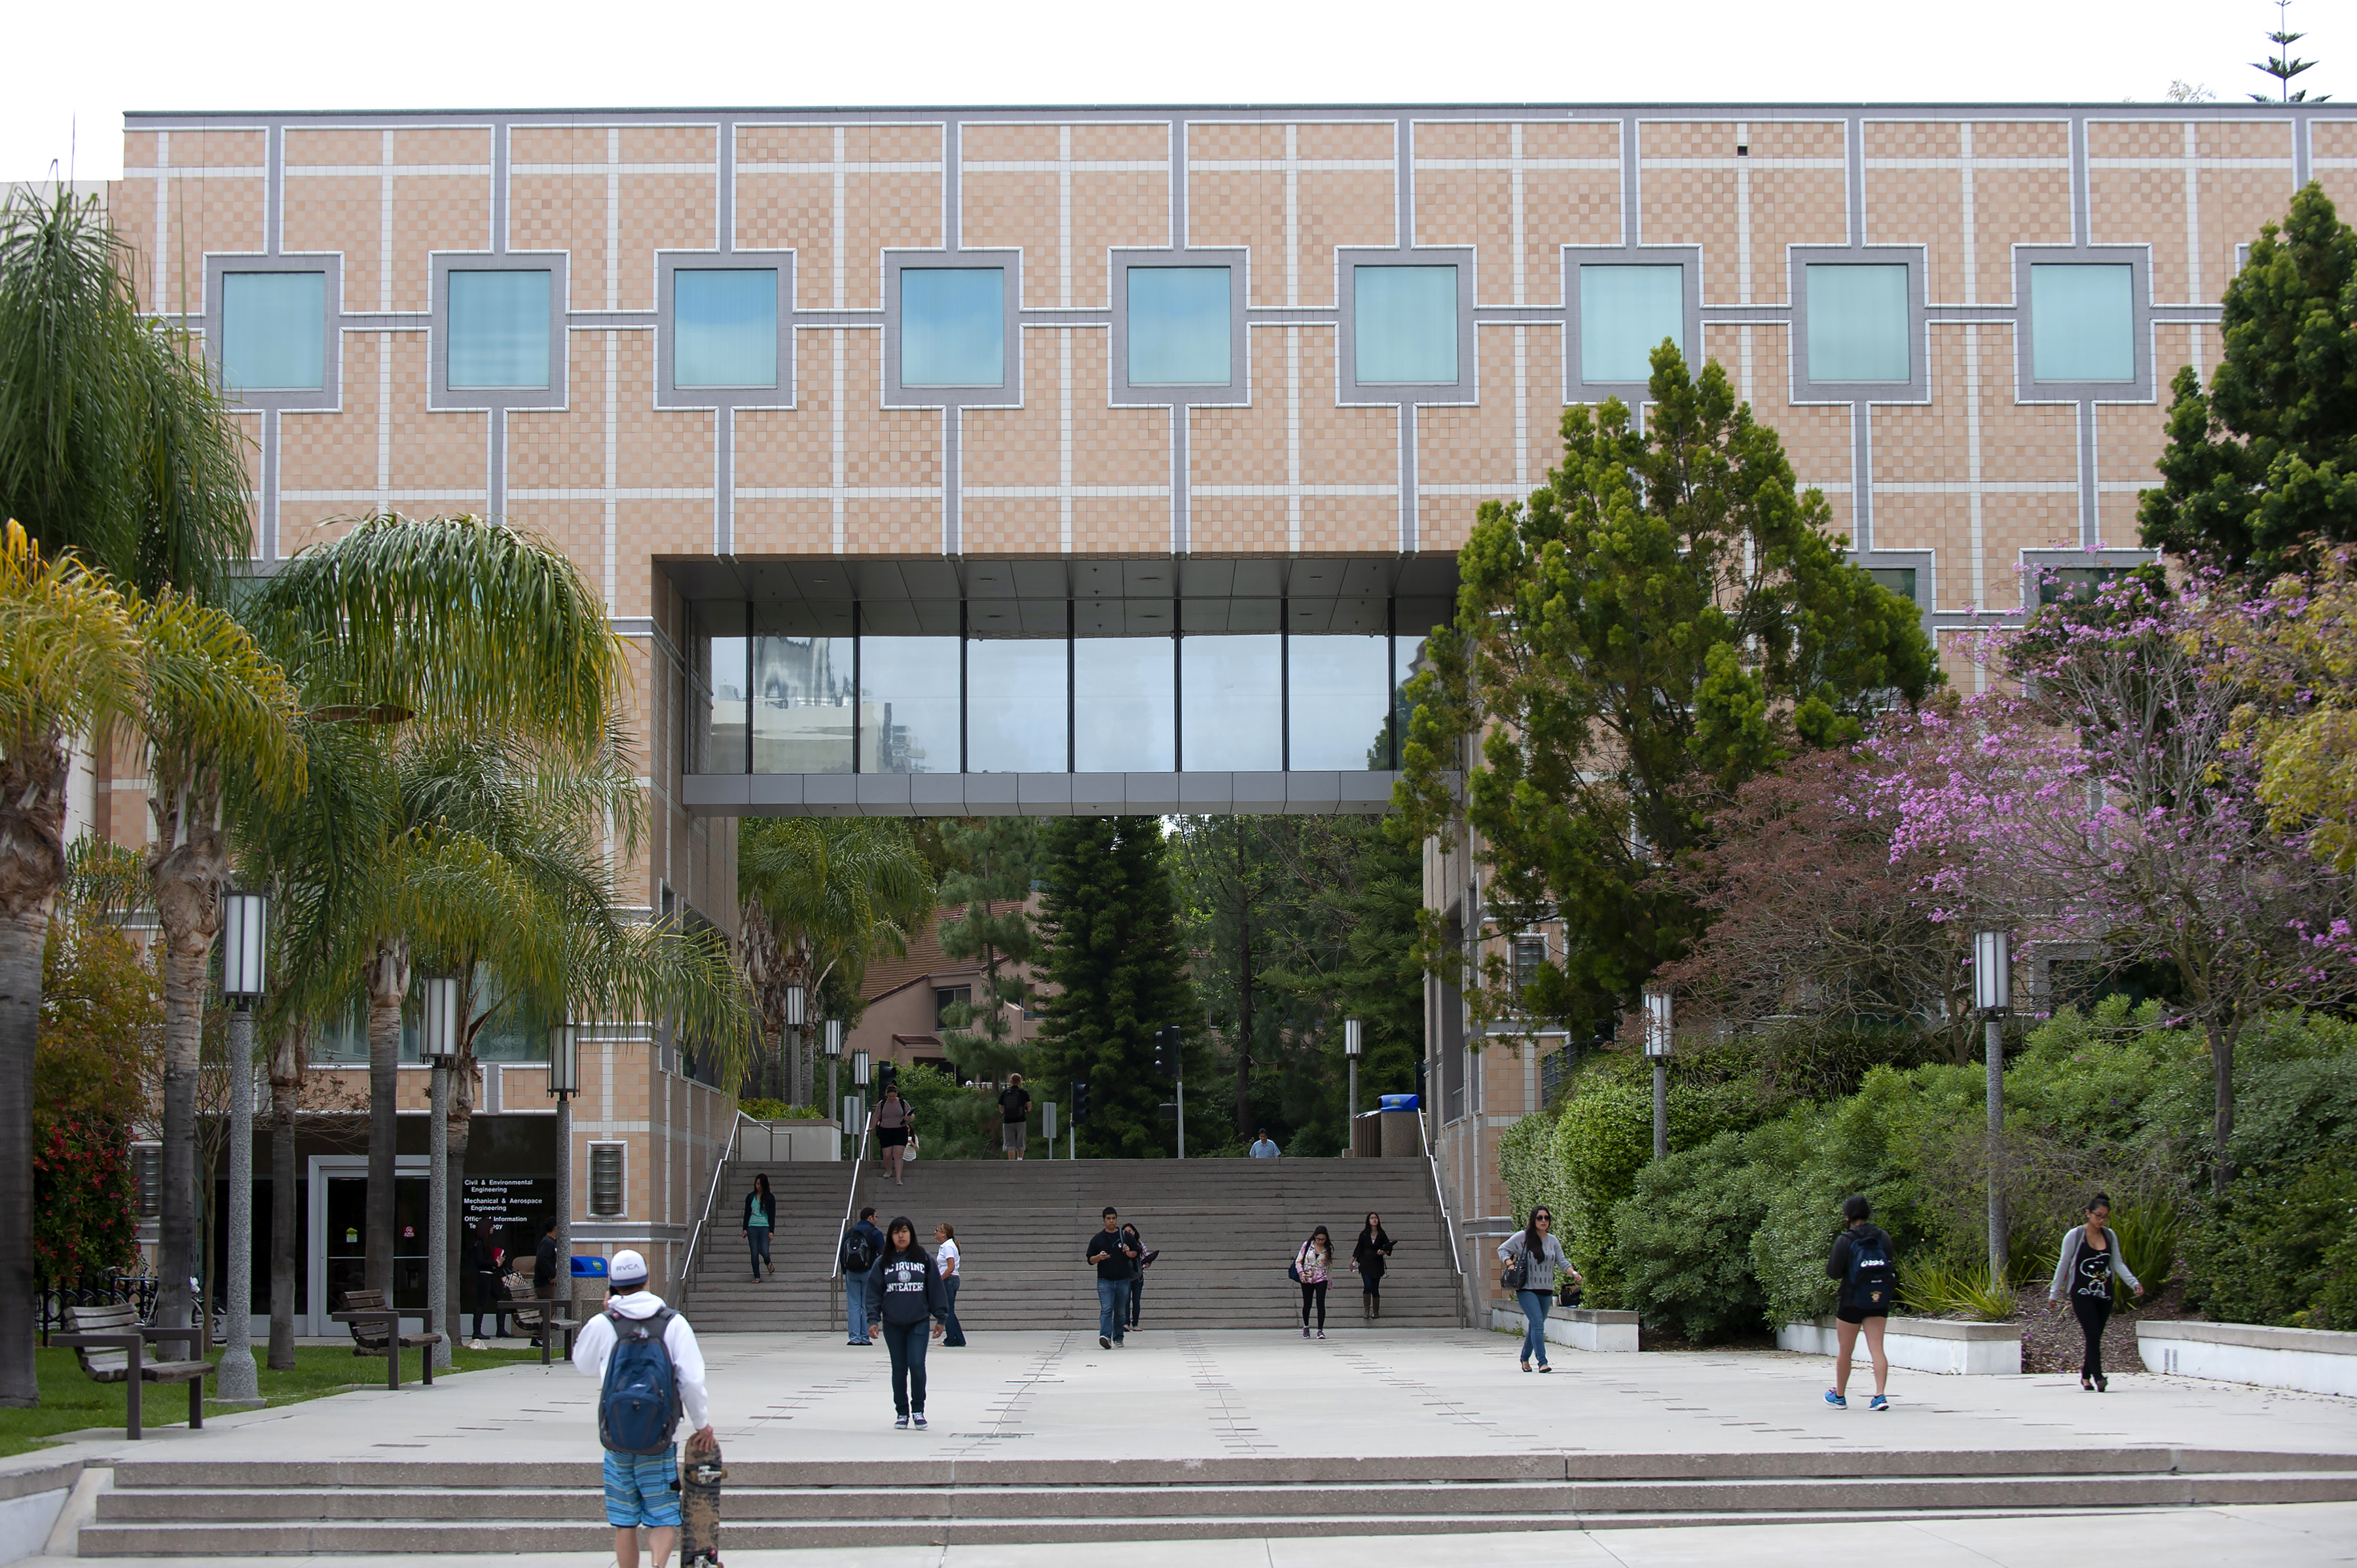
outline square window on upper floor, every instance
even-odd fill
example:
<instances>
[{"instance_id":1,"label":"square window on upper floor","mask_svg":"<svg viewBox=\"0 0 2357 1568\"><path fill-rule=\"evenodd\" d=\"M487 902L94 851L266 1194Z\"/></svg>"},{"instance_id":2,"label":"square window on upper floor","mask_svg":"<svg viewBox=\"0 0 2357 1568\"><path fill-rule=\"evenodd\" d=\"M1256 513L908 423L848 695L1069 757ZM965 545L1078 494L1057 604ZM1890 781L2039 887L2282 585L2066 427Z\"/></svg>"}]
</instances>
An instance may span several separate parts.
<instances>
[{"instance_id":1,"label":"square window on upper floor","mask_svg":"<svg viewBox=\"0 0 2357 1568\"><path fill-rule=\"evenodd\" d=\"M318 391L324 389L326 374L327 278L324 272L274 271L222 274L221 368L225 383L236 391Z\"/></svg>"},{"instance_id":2,"label":"square window on upper floor","mask_svg":"<svg viewBox=\"0 0 2357 1568\"><path fill-rule=\"evenodd\" d=\"M1128 379L1133 385L1228 385L1232 380L1232 269L1203 266L1132 266L1125 270L1128 291Z\"/></svg>"},{"instance_id":3,"label":"square window on upper floor","mask_svg":"<svg viewBox=\"0 0 2357 1568\"><path fill-rule=\"evenodd\" d=\"M2136 380L2134 266L2126 263L2043 263L2031 264L2030 333L2033 380L2050 382L2129 382Z\"/></svg>"},{"instance_id":4,"label":"square window on upper floor","mask_svg":"<svg viewBox=\"0 0 2357 1568\"><path fill-rule=\"evenodd\" d=\"M1651 379L1650 355L1666 338L1685 353L1684 267L1676 265L1582 264L1579 268L1580 379L1587 383L1642 382Z\"/></svg>"},{"instance_id":5,"label":"square window on upper floor","mask_svg":"<svg viewBox=\"0 0 2357 1568\"><path fill-rule=\"evenodd\" d=\"M454 389L547 389L551 384L552 273L544 269L452 269L448 275L447 369L448 385Z\"/></svg>"},{"instance_id":6,"label":"square window on upper floor","mask_svg":"<svg viewBox=\"0 0 2357 1568\"><path fill-rule=\"evenodd\" d=\"M775 268L733 269L682 268L673 273L673 381L681 388L775 388L779 381L778 348L779 273Z\"/></svg>"},{"instance_id":7,"label":"square window on upper floor","mask_svg":"<svg viewBox=\"0 0 2357 1568\"><path fill-rule=\"evenodd\" d=\"M1917 569L1912 567L1867 567L1868 574L1878 585L1886 590L1910 602L1921 605L1918 597Z\"/></svg>"},{"instance_id":8,"label":"square window on upper floor","mask_svg":"<svg viewBox=\"0 0 2357 1568\"><path fill-rule=\"evenodd\" d=\"M1808 380L1813 382L1908 382L1912 376L1908 267L1901 263L1812 263L1806 266Z\"/></svg>"},{"instance_id":9,"label":"square window on upper floor","mask_svg":"<svg viewBox=\"0 0 2357 1568\"><path fill-rule=\"evenodd\" d=\"M1406 265L1364 264L1353 267L1354 381L1361 385L1453 384L1459 381L1458 267L1451 265Z\"/></svg>"},{"instance_id":10,"label":"square window on upper floor","mask_svg":"<svg viewBox=\"0 0 2357 1568\"><path fill-rule=\"evenodd\" d=\"M910 267L900 270L900 382L907 387L997 387L1006 385L1006 273L1004 268Z\"/></svg>"}]
</instances>

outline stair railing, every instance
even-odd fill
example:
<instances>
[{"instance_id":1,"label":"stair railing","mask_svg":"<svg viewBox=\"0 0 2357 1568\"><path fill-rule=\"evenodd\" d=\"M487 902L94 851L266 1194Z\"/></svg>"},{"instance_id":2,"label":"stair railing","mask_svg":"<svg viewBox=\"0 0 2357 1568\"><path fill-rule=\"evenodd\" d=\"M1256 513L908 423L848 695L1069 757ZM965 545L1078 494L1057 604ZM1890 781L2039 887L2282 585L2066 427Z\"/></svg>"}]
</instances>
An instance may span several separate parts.
<instances>
[{"instance_id":1,"label":"stair railing","mask_svg":"<svg viewBox=\"0 0 2357 1568\"><path fill-rule=\"evenodd\" d=\"M1419 1140L1423 1146L1436 1199L1448 1240L1448 1255L1457 1283L1456 1296L1461 1327L1469 1326L1470 1322L1460 1243L1455 1221L1448 1206L1437 1165L1437 1155L1426 1133L1425 1117L1418 1115Z\"/></svg>"},{"instance_id":2,"label":"stair railing","mask_svg":"<svg viewBox=\"0 0 2357 1568\"><path fill-rule=\"evenodd\" d=\"M743 1125L752 1121L738 1108L735 1112L726 1139L719 1145L705 1205L692 1234L676 1291L675 1309L685 1310L702 1243L708 1232L715 1203L727 1166L734 1157Z\"/></svg>"},{"instance_id":3,"label":"stair railing","mask_svg":"<svg viewBox=\"0 0 2357 1568\"><path fill-rule=\"evenodd\" d=\"M850 1224L853 1207L856 1203L858 1183L862 1172L868 1136L873 1125L874 1111L868 1108L864 1113L862 1125L853 1148L850 1179L830 1272L830 1326L834 1324L834 1314L839 1294L832 1289L833 1283L843 1276L843 1244Z\"/></svg>"}]
</instances>

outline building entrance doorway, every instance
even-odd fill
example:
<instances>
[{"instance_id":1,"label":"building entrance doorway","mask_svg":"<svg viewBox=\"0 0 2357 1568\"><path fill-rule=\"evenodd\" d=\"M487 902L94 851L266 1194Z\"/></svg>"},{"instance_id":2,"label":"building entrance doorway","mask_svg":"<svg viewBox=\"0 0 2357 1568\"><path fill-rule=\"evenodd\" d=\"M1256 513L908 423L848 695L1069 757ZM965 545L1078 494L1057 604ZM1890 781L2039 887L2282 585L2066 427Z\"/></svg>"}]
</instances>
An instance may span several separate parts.
<instances>
[{"instance_id":1,"label":"building entrance doorway","mask_svg":"<svg viewBox=\"0 0 2357 1568\"><path fill-rule=\"evenodd\" d=\"M364 1157L314 1157L310 1162L310 1271L307 1335L333 1337L346 1331L328 1316L339 1307L344 1293L365 1285L367 1162ZM429 1193L427 1161L422 1155L399 1158L395 1197L393 1305L421 1316L426 1304L427 1221Z\"/></svg>"}]
</instances>

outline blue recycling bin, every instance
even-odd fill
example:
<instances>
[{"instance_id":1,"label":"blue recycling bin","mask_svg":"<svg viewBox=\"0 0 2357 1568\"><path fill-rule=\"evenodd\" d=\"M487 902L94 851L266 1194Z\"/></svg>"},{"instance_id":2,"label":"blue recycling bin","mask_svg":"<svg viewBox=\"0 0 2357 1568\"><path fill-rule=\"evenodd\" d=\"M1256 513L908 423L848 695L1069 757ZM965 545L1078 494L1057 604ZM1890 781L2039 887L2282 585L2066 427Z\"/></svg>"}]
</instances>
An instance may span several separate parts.
<instances>
[{"instance_id":1,"label":"blue recycling bin","mask_svg":"<svg viewBox=\"0 0 2357 1568\"><path fill-rule=\"evenodd\" d=\"M1380 1097L1378 1110L1385 1112L1414 1111L1420 1110L1420 1096L1413 1093L1401 1094L1386 1094Z\"/></svg>"},{"instance_id":2,"label":"blue recycling bin","mask_svg":"<svg viewBox=\"0 0 2357 1568\"><path fill-rule=\"evenodd\" d=\"M605 1278L608 1276L608 1262L605 1257L590 1255L573 1255L570 1260L572 1278Z\"/></svg>"}]
</instances>

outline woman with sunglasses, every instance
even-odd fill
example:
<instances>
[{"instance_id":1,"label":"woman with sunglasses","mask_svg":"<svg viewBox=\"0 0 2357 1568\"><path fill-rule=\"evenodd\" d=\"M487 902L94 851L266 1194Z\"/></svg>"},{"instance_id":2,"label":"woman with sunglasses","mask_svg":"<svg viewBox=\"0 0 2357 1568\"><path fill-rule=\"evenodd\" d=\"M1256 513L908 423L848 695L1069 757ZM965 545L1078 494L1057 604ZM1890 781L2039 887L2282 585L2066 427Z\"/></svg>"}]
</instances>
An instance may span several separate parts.
<instances>
[{"instance_id":1,"label":"woman with sunglasses","mask_svg":"<svg viewBox=\"0 0 2357 1568\"><path fill-rule=\"evenodd\" d=\"M1582 1277L1570 1265L1552 1229L1552 1214L1544 1206L1533 1208L1523 1230L1509 1236L1497 1251L1499 1259L1509 1266L1505 1272L1510 1279L1519 1271L1521 1276L1515 1292L1527 1323L1520 1364L1524 1373L1532 1370L1534 1359L1538 1372L1550 1373L1544 1328L1558 1270L1578 1283Z\"/></svg>"}]
</instances>

